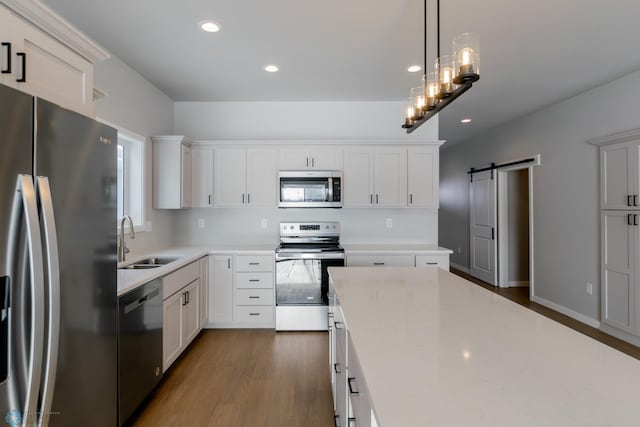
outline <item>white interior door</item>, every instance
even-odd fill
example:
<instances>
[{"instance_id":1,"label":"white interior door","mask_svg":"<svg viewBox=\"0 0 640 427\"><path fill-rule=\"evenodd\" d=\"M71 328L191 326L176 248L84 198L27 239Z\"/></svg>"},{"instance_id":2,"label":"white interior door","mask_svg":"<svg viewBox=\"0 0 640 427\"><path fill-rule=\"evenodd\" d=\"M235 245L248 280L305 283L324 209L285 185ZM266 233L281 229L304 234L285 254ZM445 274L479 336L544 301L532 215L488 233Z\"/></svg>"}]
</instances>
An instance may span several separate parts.
<instances>
[{"instance_id":1,"label":"white interior door","mask_svg":"<svg viewBox=\"0 0 640 427\"><path fill-rule=\"evenodd\" d=\"M479 279L492 285L496 285L497 261L496 257L497 251L496 226L496 174L491 171L474 173L470 187L470 274Z\"/></svg>"}]
</instances>

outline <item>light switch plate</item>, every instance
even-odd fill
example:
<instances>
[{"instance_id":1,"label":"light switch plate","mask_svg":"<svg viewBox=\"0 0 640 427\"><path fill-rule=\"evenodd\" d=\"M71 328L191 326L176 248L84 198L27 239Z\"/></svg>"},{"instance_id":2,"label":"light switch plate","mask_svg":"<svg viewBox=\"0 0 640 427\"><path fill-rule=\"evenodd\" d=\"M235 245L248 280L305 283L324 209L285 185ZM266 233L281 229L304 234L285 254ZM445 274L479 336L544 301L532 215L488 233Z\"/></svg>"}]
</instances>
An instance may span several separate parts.
<instances>
[{"instance_id":1,"label":"light switch plate","mask_svg":"<svg viewBox=\"0 0 640 427\"><path fill-rule=\"evenodd\" d=\"M198 218L198 227L199 229L203 229L205 225L204 218Z\"/></svg>"},{"instance_id":2,"label":"light switch plate","mask_svg":"<svg viewBox=\"0 0 640 427\"><path fill-rule=\"evenodd\" d=\"M262 229L266 229L268 227L268 223L266 218L262 218L261 221L261 225L260 225Z\"/></svg>"},{"instance_id":3,"label":"light switch plate","mask_svg":"<svg viewBox=\"0 0 640 427\"><path fill-rule=\"evenodd\" d=\"M386 227L389 228L393 228L393 220L391 218L387 218L386 221Z\"/></svg>"}]
</instances>

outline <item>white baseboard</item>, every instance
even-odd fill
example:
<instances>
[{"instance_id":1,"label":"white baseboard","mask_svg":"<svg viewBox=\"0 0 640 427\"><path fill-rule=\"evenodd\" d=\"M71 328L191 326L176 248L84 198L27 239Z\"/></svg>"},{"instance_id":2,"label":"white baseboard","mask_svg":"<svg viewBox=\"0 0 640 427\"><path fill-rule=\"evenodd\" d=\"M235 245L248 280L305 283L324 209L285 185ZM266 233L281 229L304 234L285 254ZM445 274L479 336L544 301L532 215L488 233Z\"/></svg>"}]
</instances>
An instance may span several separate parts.
<instances>
[{"instance_id":1,"label":"white baseboard","mask_svg":"<svg viewBox=\"0 0 640 427\"><path fill-rule=\"evenodd\" d=\"M595 328L600 328L600 322L597 320L589 317L560 305L549 301L534 295L531 297L531 301L535 302L553 310L554 310Z\"/></svg>"},{"instance_id":2,"label":"white baseboard","mask_svg":"<svg viewBox=\"0 0 640 427\"><path fill-rule=\"evenodd\" d=\"M468 274L470 274L470 272L468 268L461 266L452 262L450 262L450 267L454 268Z\"/></svg>"}]
</instances>

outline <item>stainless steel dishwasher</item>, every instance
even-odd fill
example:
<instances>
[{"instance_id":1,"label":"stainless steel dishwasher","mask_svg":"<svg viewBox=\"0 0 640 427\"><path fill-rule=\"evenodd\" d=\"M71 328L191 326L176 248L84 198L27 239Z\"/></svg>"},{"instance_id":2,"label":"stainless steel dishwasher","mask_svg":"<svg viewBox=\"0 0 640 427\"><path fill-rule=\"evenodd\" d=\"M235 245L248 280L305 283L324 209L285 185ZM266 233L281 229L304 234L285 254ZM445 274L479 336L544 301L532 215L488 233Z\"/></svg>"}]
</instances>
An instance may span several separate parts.
<instances>
[{"instance_id":1,"label":"stainless steel dishwasher","mask_svg":"<svg viewBox=\"0 0 640 427\"><path fill-rule=\"evenodd\" d=\"M162 378L163 301L162 296L162 282L160 278L139 287L119 297L118 369L118 403L119 425L122 426Z\"/></svg>"}]
</instances>

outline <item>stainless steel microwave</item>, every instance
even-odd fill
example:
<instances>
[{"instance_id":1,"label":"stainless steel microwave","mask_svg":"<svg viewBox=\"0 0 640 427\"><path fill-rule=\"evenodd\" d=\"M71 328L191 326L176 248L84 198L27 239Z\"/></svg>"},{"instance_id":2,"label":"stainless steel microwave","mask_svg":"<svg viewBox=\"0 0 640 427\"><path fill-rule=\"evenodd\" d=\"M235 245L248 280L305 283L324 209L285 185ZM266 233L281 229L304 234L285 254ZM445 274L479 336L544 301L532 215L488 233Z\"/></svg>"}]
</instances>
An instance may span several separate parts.
<instances>
[{"instance_id":1,"label":"stainless steel microwave","mask_svg":"<svg viewBox=\"0 0 640 427\"><path fill-rule=\"evenodd\" d=\"M278 176L279 184L279 207L284 208L340 208L343 206L342 201L342 180L343 176L341 171L281 171Z\"/></svg>"}]
</instances>

